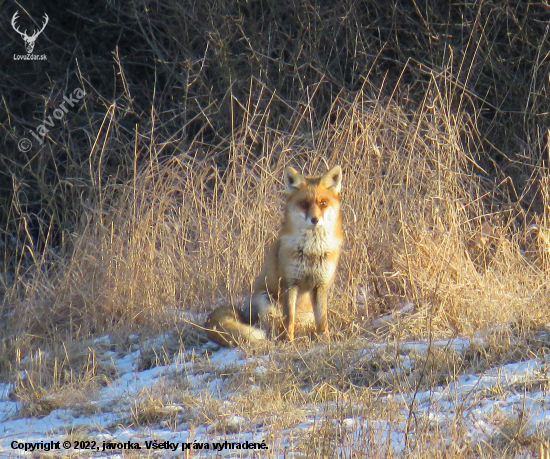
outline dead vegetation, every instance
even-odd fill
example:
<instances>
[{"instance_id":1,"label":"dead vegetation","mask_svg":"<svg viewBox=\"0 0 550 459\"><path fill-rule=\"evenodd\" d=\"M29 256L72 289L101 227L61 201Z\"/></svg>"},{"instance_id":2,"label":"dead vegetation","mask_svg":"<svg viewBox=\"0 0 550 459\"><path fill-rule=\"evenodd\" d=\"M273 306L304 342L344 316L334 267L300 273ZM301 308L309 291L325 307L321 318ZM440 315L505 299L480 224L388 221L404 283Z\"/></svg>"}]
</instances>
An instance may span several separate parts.
<instances>
[{"instance_id":1,"label":"dead vegetation","mask_svg":"<svg viewBox=\"0 0 550 459\"><path fill-rule=\"evenodd\" d=\"M438 2L336 3L250 1L179 2L168 0L151 5L147 2L91 4L71 23L72 13L61 9L48 12L53 25L38 44L50 57L52 79L36 65L21 77L10 55L2 69L3 93L0 210L0 375L14 384L12 395L23 403L19 416L42 416L57 408L71 406L87 410L86 396L116 378L116 369L98 357L107 351L94 338L110 334L112 352L132 353L150 338L166 332L165 342L143 347L142 368L168 363L180 349L205 343L199 318L220 302L239 303L257 272L266 246L278 229L282 210L281 177L285 165L316 175L335 163L344 167L343 206L346 246L332 296L330 321L336 343L322 351L308 341L273 345L263 373L250 368L229 370L222 377L236 393L226 407L208 397L191 403L192 395L163 398L156 393L141 394L123 424L137 426L204 423L218 433L272 422L274 434L300 422L311 403L338 409L309 433L321 458L338 445L356 442L348 457L358 457L366 444L375 458L388 452L369 441L377 426L364 426L363 446L348 437L351 427L329 421L354 416L394 419L398 409L380 401L380 394L418 391L454 381L460 374L547 353L550 346L546 333L550 243L547 126L550 101L548 97L549 5L532 2L442 4ZM539 437L524 431L522 418L503 419L487 454L465 443L458 423L449 444L430 421L415 427L416 445L408 447L412 458L437 450L438 457L486 457L534 447ZM86 98L30 152L17 151L17 140L30 134L74 87L84 88ZM401 341L483 335L487 345L460 353L435 349L419 356L400 350ZM367 339L391 344L365 356L358 344ZM257 386L253 396L238 392L249 385ZM98 57L72 62L73 53ZM288 415L285 422L273 415L282 411ZM191 407L182 414L175 405Z\"/></svg>"}]
</instances>

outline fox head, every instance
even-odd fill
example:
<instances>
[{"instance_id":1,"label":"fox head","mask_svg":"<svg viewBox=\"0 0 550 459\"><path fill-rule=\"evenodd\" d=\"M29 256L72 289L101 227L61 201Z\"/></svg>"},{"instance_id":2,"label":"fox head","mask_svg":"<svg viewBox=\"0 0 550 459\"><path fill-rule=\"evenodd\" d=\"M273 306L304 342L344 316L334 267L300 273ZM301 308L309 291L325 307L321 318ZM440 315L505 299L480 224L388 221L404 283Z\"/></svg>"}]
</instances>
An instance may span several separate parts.
<instances>
[{"instance_id":1,"label":"fox head","mask_svg":"<svg viewBox=\"0 0 550 459\"><path fill-rule=\"evenodd\" d=\"M342 180L342 170L340 166L336 166L320 177L304 177L294 169L290 167L285 169L284 174L285 191L287 198L286 215L292 225L305 229L320 227L333 228L339 224L340 214L339 194Z\"/></svg>"}]
</instances>

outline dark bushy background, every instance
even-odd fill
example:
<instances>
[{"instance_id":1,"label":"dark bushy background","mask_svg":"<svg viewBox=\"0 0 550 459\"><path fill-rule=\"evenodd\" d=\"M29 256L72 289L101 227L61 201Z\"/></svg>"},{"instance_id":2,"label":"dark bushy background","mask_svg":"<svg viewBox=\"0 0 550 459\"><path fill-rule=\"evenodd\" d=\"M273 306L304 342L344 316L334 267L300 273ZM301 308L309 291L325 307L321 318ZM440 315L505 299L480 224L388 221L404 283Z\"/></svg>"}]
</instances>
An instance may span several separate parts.
<instances>
[{"instance_id":1,"label":"dark bushy background","mask_svg":"<svg viewBox=\"0 0 550 459\"><path fill-rule=\"evenodd\" d=\"M333 101L353 97L357 91L377 94L416 110L429 90L446 92L449 113L473 113L468 134L469 147L487 173L487 180L511 183L514 191L506 196L525 206L531 205L533 194L529 191L545 165L546 132L550 110L548 66L550 13L548 3L516 0L468 2L414 1L206 0L184 1L30 1L3 2L0 82L2 91L0 165L0 251L20 242L42 245L46 243L62 248L66 233L74 230L83 204L93 197L94 180L124 181L138 161L184 152L193 144L206 152L224 142L253 108L260 124L282 131L296 130L305 111L314 126L336 121L338 113ZM9 23L17 10L20 29L34 30L47 12L50 21L36 42L34 54L47 54L47 61L14 61L13 54L25 54L23 41ZM87 95L51 128L42 147L30 134L63 102L63 98L80 86ZM136 143L136 133L154 132L154 137L167 145L163 150L149 151L148 143ZM251 133L249 141L254 155L262 155L262 143ZM23 136L33 140L33 147L25 154L16 147ZM224 154L219 152L214 159L223 168Z\"/></svg>"}]
</instances>

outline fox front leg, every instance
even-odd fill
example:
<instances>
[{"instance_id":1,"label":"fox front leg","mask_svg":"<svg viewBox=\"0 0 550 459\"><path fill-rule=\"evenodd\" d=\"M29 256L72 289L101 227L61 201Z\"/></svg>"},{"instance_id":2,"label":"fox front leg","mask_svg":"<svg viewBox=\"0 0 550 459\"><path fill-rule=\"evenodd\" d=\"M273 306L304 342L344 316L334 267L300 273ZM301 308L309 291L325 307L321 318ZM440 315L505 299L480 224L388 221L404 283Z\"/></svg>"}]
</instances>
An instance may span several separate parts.
<instances>
[{"instance_id":1,"label":"fox front leg","mask_svg":"<svg viewBox=\"0 0 550 459\"><path fill-rule=\"evenodd\" d=\"M286 289L284 296L283 306L284 324L286 332L286 336L289 341L291 341L294 339L295 317L296 305L298 294L298 287L294 285L289 285Z\"/></svg>"},{"instance_id":2,"label":"fox front leg","mask_svg":"<svg viewBox=\"0 0 550 459\"><path fill-rule=\"evenodd\" d=\"M315 317L316 331L317 335L321 336L328 341L330 338L328 327L327 316L327 306L328 288L323 286L319 286L314 288L312 298L314 317Z\"/></svg>"}]
</instances>

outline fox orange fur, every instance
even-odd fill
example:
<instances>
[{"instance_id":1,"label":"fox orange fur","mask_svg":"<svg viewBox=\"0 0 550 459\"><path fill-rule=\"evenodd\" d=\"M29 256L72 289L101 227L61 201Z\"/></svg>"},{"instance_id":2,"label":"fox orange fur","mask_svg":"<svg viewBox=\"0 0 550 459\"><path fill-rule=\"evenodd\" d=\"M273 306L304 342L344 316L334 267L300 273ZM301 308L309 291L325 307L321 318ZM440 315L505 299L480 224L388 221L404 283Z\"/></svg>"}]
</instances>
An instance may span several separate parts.
<instances>
[{"instance_id":1,"label":"fox orange fur","mask_svg":"<svg viewBox=\"0 0 550 459\"><path fill-rule=\"evenodd\" d=\"M220 344L225 345L248 339L258 329L244 323L248 317L250 324L258 322L265 327L273 320L281 322L286 339L294 340L296 324L306 327L314 322L316 333L328 339L329 335L327 319L327 296L334 279L343 238L341 227L339 194L342 180L342 171L339 165L319 177L305 177L292 168L286 168L284 172L284 182L287 199L283 224L279 236L272 244L268 251L260 273L254 282L249 308L244 308L241 316L233 311L231 321L217 309L209 317L207 327L211 330L224 329L222 334L209 331L209 337ZM220 321L223 317L224 326Z\"/></svg>"},{"instance_id":2,"label":"fox orange fur","mask_svg":"<svg viewBox=\"0 0 550 459\"><path fill-rule=\"evenodd\" d=\"M209 338L224 346L233 346L238 345L240 341L246 340L252 342L263 340L266 338L265 332L263 330L247 325L243 322L243 318L240 312L231 306L222 306L215 309L209 316L206 323L207 334Z\"/></svg>"}]
</instances>

